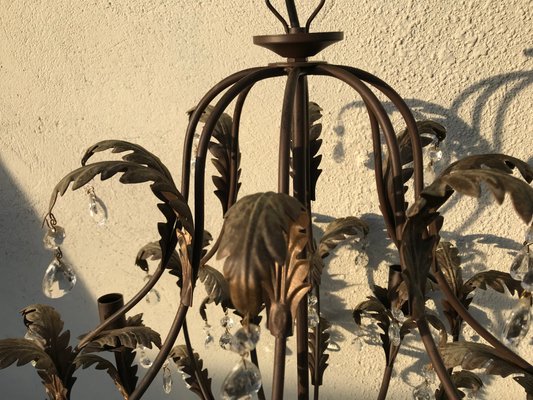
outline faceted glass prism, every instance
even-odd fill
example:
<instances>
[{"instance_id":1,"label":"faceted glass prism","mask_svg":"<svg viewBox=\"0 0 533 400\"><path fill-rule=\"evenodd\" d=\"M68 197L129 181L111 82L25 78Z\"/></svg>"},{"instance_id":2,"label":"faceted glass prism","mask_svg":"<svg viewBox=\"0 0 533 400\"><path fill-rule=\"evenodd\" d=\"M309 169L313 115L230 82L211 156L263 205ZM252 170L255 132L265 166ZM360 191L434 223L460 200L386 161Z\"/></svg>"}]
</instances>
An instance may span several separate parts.
<instances>
[{"instance_id":1,"label":"faceted glass prism","mask_svg":"<svg viewBox=\"0 0 533 400\"><path fill-rule=\"evenodd\" d=\"M64 228L56 225L48 229L43 239L43 244L46 249L54 250L58 248L59 246L63 244L66 234Z\"/></svg>"},{"instance_id":2,"label":"faceted glass prism","mask_svg":"<svg viewBox=\"0 0 533 400\"><path fill-rule=\"evenodd\" d=\"M55 258L49 265L43 278L42 285L42 290L45 295L50 298L59 298L70 292L75 285L77 280L75 273L71 266L63 262L62 260Z\"/></svg>"},{"instance_id":3,"label":"faceted glass prism","mask_svg":"<svg viewBox=\"0 0 533 400\"><path fill-rule=\"evenodd\" d=\"M255 364L245 359L240 360L225 379L222 386L221 395L224 400L234 400L246 398L250 398L254 394L258 392L262 384L260 371Z\"/></svg>"},{"instance_id":4,"label":"faceted glass prism","mask_svg":"<svg viewBox=\"0 0 533 400\"><path fill-rule=\"evenodd\" d=\"M256 348L260 335L260 330L259 326L250 323L247 327L243 327L236 331L232 338L230 349L238 354L243 355L247 353Z\"/></svg>"}]
</instances>

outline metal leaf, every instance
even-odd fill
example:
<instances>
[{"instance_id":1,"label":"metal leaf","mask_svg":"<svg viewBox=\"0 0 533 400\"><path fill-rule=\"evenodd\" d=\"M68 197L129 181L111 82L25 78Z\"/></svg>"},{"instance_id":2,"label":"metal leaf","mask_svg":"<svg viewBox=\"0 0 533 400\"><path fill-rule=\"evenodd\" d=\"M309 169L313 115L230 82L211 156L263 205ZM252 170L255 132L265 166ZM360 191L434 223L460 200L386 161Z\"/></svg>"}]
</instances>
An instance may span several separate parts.
<instances>
[{"instance_id":1,"label":"metal leaf","mask_svg":"<svg viewBox=\"0 0 533 400\"><path fill-rule=\"evenodd\" d=\"M446 368L453 368L459 366L466 370L485 368L485 373L505 377L512 374L523 374L530 377L533 377L522 369L498 356L498 352L493 348L484 344L469 342L452 342L440 347L440 352Z\"/></svg>"},{"instance_id":2,"label":"metal leaf","mask_svg":"<svg viewBox=\"0 0 533 400\"><path fill-rule=\"evenodd\" d=\"M162 256L161 247L160 242L150 242L142 247L138 252L135 261L135 265L139 266L142 270L147 271L149 270L147 260L160 260ZM175 271L175 275L181 276L181 262L179 256L176 251L173 251L169 260L166 265L166 268Z\"/></svg>"},{"instance_id":3,"label":"metal leaf","mask_svg":"<svg viewBox=\"0 0 533 400\"><path fill-rule=\"evenodd\" d=\"M195 369L186 347L185 345L178 345L173 348L170 353L169 356L175 363L180 372L184 374L184 379L188 386L188 388L202 399L204 399L204 394L203 394L200 386L199 379L202 379L205 384L204 386L211 390L211 379L208 374L208 369L203 369L203 362L198 353L194 353L194 356L197 369ZM200 376L198 376L196 371L199 371ZM214 398L210 392L210 398Z\"/></svg>"},{"instance_id":4,"label":"metal leaf","mask_svg":"<svg viewBox=\"0 0 533 400\"><path fill-rule=\"evenodd\" d=\"M204 285L209 301L217 304L221 303L226 306L230 301L230 295L228 283L222 274L214 268L208 265L204 265L200 268L198 278Z\"/></svg>"},{"instance_id":5,"label":"metal leaf","mask_svg":"<svg viewBox=\"0 0 533 400\"><path fill-rule=\"evenodd\" d=\"M452 289L456 297L462 297L462 288L463 284L462 273L460 266L461 262L458 249L449 242L441 241L437 246L435 256L438 269L442 271L448 283Z\"/></svg>"},{"instance_id":6,"label":"metal leaf","mask_svg":"<svg viewBox=\"0 0 533 400\"><path fill-rule=\"evenodd\" d=\"M329 328L331 327L330 323L324 318L320 317L319 323L316 327L309 331L308 342L309 354L308 365L311 376L312 385L319 386L323 384L323 376L328 364L329 354L326 353L327 348L330 338Z\"/></svg>"},{"instance_id":7,"label":"metal leaf","mask_svg":"<svg viewBox=\"0 0 533 400\"><path fill-rule=\"evenodd\" d=\"M22 366L32 361L36 361L35 368L39 370L43 370L47 371L51 374L57 374L57 369L51 357L43 349L39 344L34 341L16 338L17 339L6 339L0 340L0 369L6 368L16 362L16 366Z\"/></svg>"},{"instance_id":8,"label":"metal leaf","mask_svg":"<svg viewBox=\"0 0 533 400\"><path fill-rule=\"evenodd\" d=\"M318 154L323 141L320 137L322 130L322 123L317 123L322 117L322 108L316 103L310 101L308 106L309 124L309 137L310 159L310 175L309 196L310 200L316 200L316 185L319 177L322 171L319 167L323 155Z\"/></svg>"},{"instance_id":9,"label":"metal leaf","mask_svg":"<svg viewBox=\"0 0 533 400\"><path fill-rule=\"evenodd\" d=\"M476 393L483 387L483 383L481 379L478 375L470 371L464 370L459 371L454 371L451 376L452 381L457 388L462 388L470 390L474 393ZM436 400L447 400L448 397L443 389L441 384L440 387L436 390L435 395ZM462 397L460 398L464 398L464 392ZM462 392L458 393L461 395Z\"/></svg>"},{"instance_id":10,"label":"metal leaf","mask_svg":"<svg viewBox=\"0 0 533 400\"><path fill-rule=\"evenodd\" d=\"M390 323L390 313L383 303L373 296L368 296L366 301L359 303L355 308L352 315L356 324L360 326L362 322L361 319L363 315L376 321L377 325L382 331L380 335L387 365L389 364L391 344L388 334Z\"/></svg>"},{"instance_id":11,"label":"metal leaf","mask_svg":"<svg viewBox=\"0 0 533 400\"><path fill-rule=\"evenodd\" d=\"M506 193L510 194L511 200L518 215L527 223L533 218L533 188L523 181L510 175L514 167L518 169L523 177L529 184L533 179L533 169L526 163L515 158L501 154L487 154L467 157L452 164L442 172L440 176L429 186L425 188L421 194L421 198L417 200L409 210L407 215L413 215L424 209L437 209L444 204L455 191L470 196L479 197L482 183L487 186L500 205L503 201Z\"/></svg>"},{"instance_id":12,"label":"metal leaf","mask_svg":"<svg viewBox=\"0 0 533 400\"><path fill-rule=\"evenodd\" d=\"M88 353L93 352L116 349L120 347L124 347L133 349L140 345L148 348L152 348L152 343L161 348L161 337L157 332L146 326L126 326L128 327L104 331L100 334L84 348L84 352Z\"/></svg>"},{"instance_id":13,"label":"metal leaf","mask_svg":"<svg viewBox=\"0 0 533 400\"><path fill-rule=\"evenodd\" d=\"M105 370L112 380L124 399L128 400L129 396L127 391L124 387L121 382L120 376L118 372L113 363L104 358L94 354L79 354L74 361L76 369L80 368L86 369L94 365L95 369L100 370Z\"/></svg>"},{"instance_id":14,"label":"metal leaf","mask_svg":"<svg viewBox=\"0 0 533 400\"><path fill-rule=\"evenodd\" d=\"M319 243L318 254L323 258L327 257L331 251L344 241L357 238L362 239L369 233L369 227L367 223L356 217L350 216L351 217L340 218L335 220L328 225Z\"/></svg>"},{"instance_id":15,"label":"metal leaf","mask_svg":"<svg viewBox=\"0 0 533 400\"><path fill-rule=\"evenodd\" d=\"M291 226L305 210L296 199L284 194L268 192L246 196L236 203L226 214L221 236L220 246L217 255L218 259L226 258L224 265L224 274L229 283L231 299L236 309L244 315L256 315L260 309L263 302L263 284L270 281L276 264L283 265L287 257L288 251L287 237Z\"/></svg>"},{"instance_id":16,"label":"metal leaf","mask_svg":"<svg viewBox=\"0 0 533 400\"><path fill-rule=\"evenodd\" d=\"M521 296L524 291L520 281L515 280L507 273L495 270L481 272L476 274L466 281L464 285L465 296L469 293L476 289L486 290L489 287L501 293L505 292L506 287L512 295L517 294Z\"/></svg>"},{"instance_id":17,"label":"metal leaf","mask_svg":"<svg viewBox=\"0 0 533 400\"><path fill-rule=\"evenodd\" d=\"M240 166L240 161L241 155L237 139L233 137L232 133L233 129L233 119L226 113L222 113L214 127L212 134L213 140L209 144L209 150L213 157L212 161L220 175L211 177L216 188L215 193L221 203L224 215L229 207L229 203L235 203L240 185L238 181L241 173ZM208 106L200 118L200 122L206 123L210 116L214 107ZM235 175L235 186L232 198L230 193L231 179L232 175Z\"/></svg>"},{"instance_id":18,"label":"metal leaf","mask_svg":"<svg viewBox=\"0 0 533 400\"><path fill-rule=\"evenodd\" d=\"M87 162L95 153L104 151L112 148L112 153L120 153L128 151L132 152L122 156L123 160L139 164L143 164L160 172L168 179L172 182L172 177L169 171L159 158L139 145L125 141L119 140L104 140L93 145L87 150L82 158L81 164L85 166Z\"/></svg>"}]
</instances>

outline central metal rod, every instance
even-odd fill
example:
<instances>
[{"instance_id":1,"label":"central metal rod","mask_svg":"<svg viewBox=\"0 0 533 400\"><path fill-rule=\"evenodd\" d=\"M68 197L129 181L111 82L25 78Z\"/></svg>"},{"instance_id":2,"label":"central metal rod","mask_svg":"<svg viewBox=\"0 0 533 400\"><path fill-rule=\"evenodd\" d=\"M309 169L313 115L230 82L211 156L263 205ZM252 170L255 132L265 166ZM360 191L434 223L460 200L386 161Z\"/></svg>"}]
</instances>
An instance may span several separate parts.
<instances>
[{"instance_id":1,"label":"central metal rod","mask_svg":"<svg viewBox=\"0 0 533 400\"><path fill-rule=\"evenodd\" d=\"M289 17L290 27L293 28L300 28L300 24L299 20L298 15L294 1L295 0L286 0L286 5Z\"/></svg>"}]
</instances>

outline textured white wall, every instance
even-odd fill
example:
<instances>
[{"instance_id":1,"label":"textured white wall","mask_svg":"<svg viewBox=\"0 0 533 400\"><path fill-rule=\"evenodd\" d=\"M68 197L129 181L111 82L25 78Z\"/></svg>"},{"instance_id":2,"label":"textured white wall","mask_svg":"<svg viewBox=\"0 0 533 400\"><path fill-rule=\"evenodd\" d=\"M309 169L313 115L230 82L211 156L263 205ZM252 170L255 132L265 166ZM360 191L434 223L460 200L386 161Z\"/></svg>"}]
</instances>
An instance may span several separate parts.
<instances>
[{"instance_id":1,"label":"textured white wall","mask_svg":"<svg viewBox=\"0 0 533 400\"><path fill-rule=\"evenodd\" d=\"M252 35L281 32L277 21L260 1L228 1L98 0L78 2L63 0L0 0L0 258L1 338L21 335L24 330L17 311L30 303L43 302L57 306L75 337L96 324L95 297L121 289L128 298L142 285L143 273L132 265L137 248L157 237L155 202L146 186L124 187L117 182L94 182L95 189L110 209L110 220L104 228L95 227L88 216L86 195L73 191L60 201L55 214L68 235L63 251L78 273L79 283L68 297L51 302L40 293L40 281L51 255L41 248L41 220L52 188L64 174L78 166L82 152L91 144L110 137L139 143L160 156L179 180L183 134L187 123L186 113L214 83L237 70L278 60L277 56L252 45ZM314 24L314 30L344 30L345 40L322 53L317 59L356 66L381 76L405 97L418 118L432 118L446 125L449 136L443 165L458 157L478 152L504 152L532 162L533 88L532 6L529 0L483 1L373 1L329 0ZM326 295L325 315L333 322L335 338L343 351L331 354L324 399L364 399L376 396L384 362L380 346L367 346L360 352L354 351L350 310L370 292L368 283L384 283L386 264L397 257L382 235L369 161L369 128L357 98L349 88L330 79L310 79L311 98L324 108L323 174L319 186L315 212L328 216L365 215L373 228L369 267L347 250L334 259L324 279ZM445 237L457 241L467 261L467 272L489 267L506 271L526 229L506 203L500 209L483 197L482 207L469 199L461 200L446 214ZM249 98L242 130L243 194L275 189L276 146L283 79L258 84ZM414 340L403 347L390 391L392 399L410 398L411 389L423 381L417 371L427 360ZM0 386L5 398L29 399L44 397L35 373L30 366L0 371ZM160 287L162 302L154 308L143 304L147 323L166 334L179 296L171 276ZM474 308L482 321L498 334L513 302L491 293L481 295ZM74 399L119 398L108 379L83 371L74 392ZM238 356L210 352L204 356L214 379L214 392ZM523 398L518 385L508 380L499 389L492 385L483 398ZM212 195L208 201L207 228L215 233L220 227L220 208ZM289 394L293 388L295 357L289 356L288 371ZM262 364L268 387L271 352L266 352ZM517 351L531 359L530 336ZM192 335L195 347L202 349L203 333ZM157 385L146 398L157 399L164 396ZM500 305L498 312L486 312L489 303ZM315 2L301 1L307 13ZM183 390L181 380L175 375L176 386ZM475 236L487 232L493 236Z\"/></svg>"}]
</instances>

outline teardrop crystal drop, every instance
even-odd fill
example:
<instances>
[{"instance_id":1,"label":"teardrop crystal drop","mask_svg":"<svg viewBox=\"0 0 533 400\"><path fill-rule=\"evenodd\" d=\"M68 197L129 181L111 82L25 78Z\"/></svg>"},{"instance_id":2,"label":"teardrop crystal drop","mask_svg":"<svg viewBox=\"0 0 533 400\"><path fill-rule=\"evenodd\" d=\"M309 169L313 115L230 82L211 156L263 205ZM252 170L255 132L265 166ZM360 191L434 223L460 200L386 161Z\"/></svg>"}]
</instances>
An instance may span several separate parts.
<instances>
[{"instance_id":1,"label":"teardrop crystal drop","mask_svg":"<svg viewBox=\"0 0 533 400\"><path fill-rule=\"evenodd\" d=\"M308 297L308 306L315 306L317 304L318 300L316 296L312 294L311 293Z\"/></svg>"},{"instance_id":2,"label":"teardrop crystal drop","mask_svg":"<svg viewBox=\"0 0 533 400\"><path fill-rule=\"evenodd\" d=\"M45 295L50 298L59 298L70 292L75 285L77 280L75 273L71 266L63 262L62 260L55 258L49 265L43 278L42 285L42 290Z\"/></svg>"},{"instance_id":3,"label":"teardrop crystal drop","mask_svg":"<svg viewBox=\"0 0 533 400\"><path fill-rule=\"evenodd\" d=\"M225 379L222 385L221 395L224 400L234 400L248 398L259 391L262 383L261 380L261 375L259 369L251 362L245 359L241 359L235 366Z\"/></svg>"},{"instance_id":4,"label":"teardrop crystal drop","mask_svg":"<svg viewBox=\"0 0 533 400\"><path fill-rule=\"evenodd\" d=\"M530 300L529 298L522 298L505 325L502 336L503 342L508 346L517 346L529 331L531 321Z\"/></svg>"},{"instance_id":5,"label":"teardrop crystal drop","mask_svg":"<svg viewBox=\"0 0 533 400\"><path fill-rule=\"evenodd\" d=\"M207 349L211 347L214 342L214 338L210 332L208 331L207 330L206 335L204 341L204 347Z\"/></svg>"},{"instance_id":6,"label":"teardrop crystal drop","mask_svg":"<svg viewBox=\"0 0 533 400\"><path fill-rule=\"evenodd\" d=\"M443 157L443 152L439 145L435 144L429 147L428 154L428 158L434 163L440 161Z\"/></svg>"},{"instance_id":7,"label":"teardrop crystal drop","mask_svg":"<svg viewBox=\"0 0 533 400\"><path fill-rule=\"evenodd\" d=\"M405 320L405 317L401 309L394 307L392 307L391 312L392 316L396 321L401 323L402 322Z\"/></svg>"},{"instance_id":8,"label":"teardrop crystal drop","mask_svg":"<svg viewBox=\"0 0 533 400\"><path fill-rule=\"evenodd\" d=\"M520 281L522 281L525 276L530 269L533 268L533 261L530 253L527 252L527 247L524 247L517 255L514 259L511 265L510 270L510 274L513 279Z\"/></svg>"},{"instance_id":9,"label":"teardrop crystal drop","mask_svg":"<svg viewBox=\"0 0 533 400\"><path fill-rule=\"evenodd\" d=\"M429 400L433 397L428 384L424 382L413 389L413 399L416 400Z\"/></svg>"},{"instance_id":10,"label":"teardrop crystal drop","mask_svg":"<svg viewBox=\"0 0 533 400\"><path fill-rule=\"evenodd\" d=\"M92 218L97 225L102 226L107 222L108 216L107 208L101 199L93 194L89 194L89 213Z\"/></svg>"},{"instance_id":11,"label":"teardrop crystal drop","mask_svg":"<svg viewBox=\"0 0 533 400\"><path fill-rule=\"evenodd\" d=\"M224 350L228 350L231 348L231 344L233 335L230 332L226 331L221 336L219 340L219 344Z\"/></svg>"},{"instance_id":12,"label":"teardrop crystal drop","mask_svg":"<svg viewBox=\"0 0 533 400\"><path fill-rule=\"evenodd\" d=\"M393 346L400 346L401 341L400 334L400 328L399 324L394 321L390 323L388 331L388 336L390 341Z\"/></svg>"},{"instance_id":13,"label":"teardrop crystal drop","mask_svg":"<svg viewBox=\"0 0 533 400\"><path fill-rule=\"evenodd\" d=\"M147 369L151 367L153 363L153 362L150 357L146 354L145 347L141 345L139 346L138 347L139 359L139 363L142 368Z\"/></svg>"},{"instance_id":14,"label":"teardrop crystal drop","mask_svg":"<svg viewBox=\"0 0 533 400\"><path fill-rule=\"evenodd\" d=\"M168 364L163 366L163 378L162 376L163 384L163 389L166 394L170 394L172 390L172 378L171 371L168 366Z\"/></svg>"},{"instance_id":15,"label":"teardrop crystal drop","mask_svg":"<svg viewBox=\"0 0 533 400\"><path fill-rule=\"evenodd\" d=\"M238 354L243 355L249 352L255 348L259 340L260 336L260 327L254 324L250 324L246 327L242 327L236 331L232 338L230 349Z\"/></svg>"},{"instance_id":16,"label":"teardrop crystal drop","mask_svg":"<svg viewBox=\"0 0 533 400\"><path fill-rule=\"evenodd\" d=\"M234 321L230 316L226 314L220 321L221 326L226 329L231 329L234 325Z\"/></svg>"},{"instance_id":17,"label":"teardrop crystal drop","mask_svg":"<svg viewBox=\"0 0 533 400\"><path fill-rule=\"evenodd\" d=\"M47 231L43 239L43 244L46 249L52 250L56 249L61 245L62 245L66 236L65 230L61 227L56 225L57 226L50 227Z\"/></svg>"}]
</instances>

